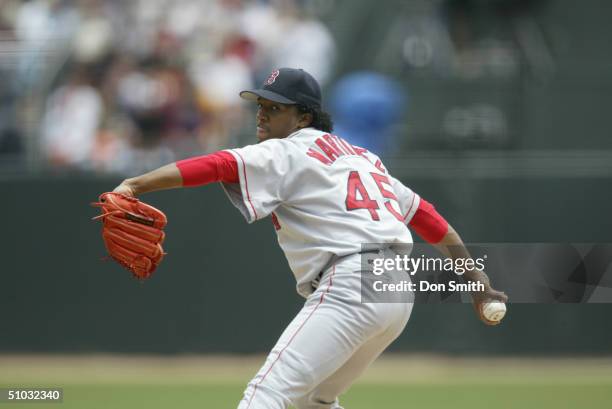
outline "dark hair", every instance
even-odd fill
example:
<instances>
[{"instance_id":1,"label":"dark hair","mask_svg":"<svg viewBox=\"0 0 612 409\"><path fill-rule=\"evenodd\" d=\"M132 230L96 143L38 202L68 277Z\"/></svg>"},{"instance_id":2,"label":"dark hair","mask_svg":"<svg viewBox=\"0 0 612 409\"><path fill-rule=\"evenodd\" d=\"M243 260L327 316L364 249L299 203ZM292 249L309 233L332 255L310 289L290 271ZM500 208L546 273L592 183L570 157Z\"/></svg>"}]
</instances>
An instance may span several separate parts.
<instances>
[{"instance_id":1,"label":"dark hair","mask_svg":"<svg viewBox=\"0 0 612 409\"><path fill-rule=\"evenodd\" d=\"M324 111L319 108L313 108L298 104L297 108L300 113L308 113L312 115L313 119L310 125L315 128L324 132L333 132L333 121L330 114Z\"/></svg>"}]
</instances>

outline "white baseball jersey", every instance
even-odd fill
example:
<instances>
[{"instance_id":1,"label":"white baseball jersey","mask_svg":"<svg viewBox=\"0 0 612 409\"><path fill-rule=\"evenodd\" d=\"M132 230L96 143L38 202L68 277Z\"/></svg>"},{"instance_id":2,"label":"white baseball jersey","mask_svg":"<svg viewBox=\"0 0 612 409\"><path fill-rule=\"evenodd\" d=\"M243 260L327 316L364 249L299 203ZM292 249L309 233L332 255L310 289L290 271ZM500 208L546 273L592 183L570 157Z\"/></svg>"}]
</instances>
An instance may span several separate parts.
<instances>
[{"instance_id":1,"label":"white baseball jersey","mask_svg":"<svg viewBox=\"0 0 612 409\"><path fill-rule=\"evenodd\" d=\"M377 156L361 148L353 146L341 138L312 128L307 128L296 132L283 139L270 139L258 144L228 151L236 158L240 184L222 184L233 204L240 210L250 224L271 214L278 236L278 240L296 279L298 292L306 298L312 292L311 281L316 278L334 256L340 257L360 252L363 243L399 244L409 244L413 241L407 225L419 206L420 196L389 175Z\"/></svg>"}]
</instances>

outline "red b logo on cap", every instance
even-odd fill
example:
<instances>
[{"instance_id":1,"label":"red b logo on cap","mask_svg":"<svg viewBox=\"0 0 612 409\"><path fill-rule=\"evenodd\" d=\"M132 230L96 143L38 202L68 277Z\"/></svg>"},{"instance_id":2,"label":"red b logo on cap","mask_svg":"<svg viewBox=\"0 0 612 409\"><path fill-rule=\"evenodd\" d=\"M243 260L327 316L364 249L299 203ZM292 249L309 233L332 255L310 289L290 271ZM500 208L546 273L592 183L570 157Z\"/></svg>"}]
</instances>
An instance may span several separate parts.
<instances>
[{"instance_id":1,"label":"red b logo on cap","mask_svg":"<svg viewBox=\"0 0 612 409\"><path fill-rule=\"evenodd\" d=\"M279 75L280 74L279 70L274 70L269 76L265 82L265 85L269 85L273 84Z\"/></svg>"}]
</instances>

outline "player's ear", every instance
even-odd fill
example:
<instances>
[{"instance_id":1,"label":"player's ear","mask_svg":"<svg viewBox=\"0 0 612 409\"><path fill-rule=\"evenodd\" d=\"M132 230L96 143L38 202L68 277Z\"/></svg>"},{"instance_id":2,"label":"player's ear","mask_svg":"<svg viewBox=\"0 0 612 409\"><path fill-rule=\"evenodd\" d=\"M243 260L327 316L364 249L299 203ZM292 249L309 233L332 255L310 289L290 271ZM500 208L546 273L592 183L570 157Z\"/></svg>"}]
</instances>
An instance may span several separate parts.
<instances>
[{"instance_id":1,"label":"player's ear","mask_svg":"<svg viewBox=\"0 0 612 409\"><path fill-rule=\"evenodd\" d=\"M313 117L312 113L300 113L300 118L298 122L298 126L301 128L305 128L309 126L310 126L313 121L314 117Z\"/></svg>"}]
</instances>

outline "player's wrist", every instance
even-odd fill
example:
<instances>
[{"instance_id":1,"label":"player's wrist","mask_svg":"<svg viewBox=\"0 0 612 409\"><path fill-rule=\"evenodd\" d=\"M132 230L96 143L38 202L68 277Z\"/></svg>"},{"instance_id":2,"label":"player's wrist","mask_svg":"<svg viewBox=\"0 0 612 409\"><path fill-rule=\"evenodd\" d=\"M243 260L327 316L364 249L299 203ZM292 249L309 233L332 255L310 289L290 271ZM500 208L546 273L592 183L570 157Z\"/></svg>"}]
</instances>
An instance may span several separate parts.
<instances>
[{"instance_id":1,"label":"player's wrist","mask_svg":"<svg viewBox=\"0 0 612 409\"><path fill-rule=\"evenodd\" d=\"M126 179L116 188L114 190L115 193L119 193L124 194L128 196L131 196L136 197L140 192L137 188L135 183L134 183L133 179Z\"/></svg>"},{"instance_id":2,"label":"player's wrist","mask_svg":"<svg viewBox=\"0 0 612 409\"><path fill-rule=\"evenodd\" d=\"M486 290L491 287L489 277L483 271L476 269L467 269L463 275L464 280L469 281L479 282L483 284Z\"/></svg>"}]
</instances>

